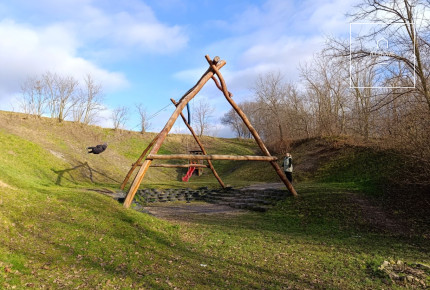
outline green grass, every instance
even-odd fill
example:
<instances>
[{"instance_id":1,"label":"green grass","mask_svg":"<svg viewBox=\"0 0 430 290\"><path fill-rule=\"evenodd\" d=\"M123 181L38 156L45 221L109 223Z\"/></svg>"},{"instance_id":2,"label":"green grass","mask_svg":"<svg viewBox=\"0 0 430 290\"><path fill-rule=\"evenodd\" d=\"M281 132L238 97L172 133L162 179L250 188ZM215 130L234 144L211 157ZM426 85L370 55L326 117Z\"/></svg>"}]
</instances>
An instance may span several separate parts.
<instances>
[{"instance_id":1,"label":"green grass","mask_svg":"<svg viewBox=\"0 0 430 290\"><path fill-rule=\"evenodd\" d=\"M337 185L308 183L297 186L301 196L297 199L290 198L281 203L274 209L265 214L251 214L241 215L234 218L205 216L196 219L194 223L182 225L182 234L190 241L200 244L209 261L212 270L226 272L224 280L219 282L222 288L237 287L241 285L258 288L279 288L283 287L304 288L317 287L346 289L359 288L387 288L390 283L371 269L371 265L381 265L384 260L395 259L411 262L421 261L427 264L430 260L428 241L408 239L378 231L366 222L354 202L345 195L345 190Z\"/></svg>"},{"instance_id":2,"label":"green grass","mask_svg":"<svg viewBox=\"0 0 430 290\"><path fill-rule=\"evenodd\" d=\"M347 147L337 156L319 168L317 174L317 179L324 182L349 183L362 190L371 193L375 193L382 190L385 185L391 180L398 170L402 163L401 157L390 152L384 151L380 151L370 148L355 148Z\"/></svg>"},{"instance_id":3,"label":"green grass","mask_svg":"<svg viewBox=\"0 0 430 290\"><path fill-rule=\"evenodd\" d=\"M13 135L0 131L0 142L2 145L2 150L0 150L0 172L2 172L2 180L7 183L18 185L25 188L30 187L38 187L53 184L56 179L56 170L60 170L66 163L61 161L49 152L40 146L34 143Z\"/></svg>"},{"instance_id":4,"label":"green grass","mask_svg":"<svg viewBox=\"0 0 430 290\"><path fill-rule=\"evenodd\" d=\"M248 213L237 215L190 215L188 222L169 222L132 210L127 210L113 199L90 190L102 187L116 189L119 183L113 180L124 176L129 166L120 167L124 162L133 163L150 139L133 133L120 132L94 127L81 127L66 123L56 127L47 121L31 121L39 128L31 132L32 123L16 119L11 127L0 128L0 288L62 288L107 289L170 288L191 289L288 288L369 289L396 288L378 268L384 260L401 260L409 263L418 262L430 264L429 238L418 231L405 235L371 222L372 212L363 210L356 197L372 202L363 192L366 184L383 179L392 157L358 150L346 151L325 164L319 171L319 181L295 184L299 198L288 198L266 213ZM214 164L225 182L235 186L264 181L276 181L277 177L272 168L263 163L237 163L219 162ZM202 177L192 177L188 184L177 180L186 172L151 169L152 176L142 183L148 187L182 187L219 186L208 170ZM256 146L248 141L203 138L209 153L240 154L255 154ZM90 137L94 140L110 138L110 150L99 156L87 156L81 149ZM181 152L181 136L171 136L163 152ZM88 180L88 167L74 167L86 160L94 171L95 184ZM51 142L45 133L44 123L59 136ZM63 154L64 158L57 157L50 150ZM360 169L364 164L369 169L364 174ZM375 211L381 209L373 203Z\"/></svg>"},{"instance_id":5,"label":"green grass","mask_svg":"<svg viewBox=\"0 0 430 290\"><path fill-rule=\"evenodd\" d=\"M73 287L95 287L106 284L109 279L118 279L114 284L127 283L137 280L148 286L155 282L150 275L143 280L142 266L148 265L168 264L164 256L173 254L172 243L177 240L177 227L130 210L126 211L118 204L112 200L99 194L71 189L49 188L43 191L16 192L12 191L2 195L1 218L6 222L1 224L3 234L0 239L3 246L1 250L1 265L12 270L4 273L0 277L0 285L21 286L31 283L37 288L51 285ZM161 273L153 273L154 277L161 277ZM163 255L153 254L162 251Z\"/></svg>"},{"instance_id":6,"label":"green grass","mask_svg":"<svg viewBox=\"0 0 430 290\"><path fill-rule=\"evenodd\" d=\"M364 221L363 216L339 185L309 183L296 186L301 195L297 200L291 197L266 214L250 213L234 216L196 216L188 223L169 223L141 213L125 209L110 198L92 192L68 188L52 187L41 190L2 190L0 210L1 222L0 229L3 234L0 238L0 284L6 287L31 285L37 288L45 287L124 288L150 287L161 288L279 288L286 287L305 288L316 287L350 289L355 288L385 288L393 286L384 277L379 275L376 266L389 259L411 262L430 263L429 240L411 239L380 232Z\"/></svg>"}]
</instances>

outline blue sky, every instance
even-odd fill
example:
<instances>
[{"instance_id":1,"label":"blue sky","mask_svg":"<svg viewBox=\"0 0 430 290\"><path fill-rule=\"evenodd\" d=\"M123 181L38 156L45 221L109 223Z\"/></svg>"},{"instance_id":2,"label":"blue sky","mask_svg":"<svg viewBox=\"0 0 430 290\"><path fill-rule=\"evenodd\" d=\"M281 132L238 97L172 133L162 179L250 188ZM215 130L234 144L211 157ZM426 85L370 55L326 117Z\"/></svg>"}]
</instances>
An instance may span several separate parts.
<instances>
[{"instance_id":1,"label":"blue sky","mask_svg":"<svg viewBox=\"0 0 430 290\"><path fill-rule=\"evenodd\" d=\"M0 7L0 110L18 110L17 102L22 82L29 76L39 75L47 71L71 75L80 79L89 72L103 85L106 109L98 124L110 127L109 115L112 109L121 105L130 107L129 119L125 128L138 130L138 117L133 104L144 103L150 115L158 111L169 103L170 98L178 99L197 81L208 67L203 55L209 54L212 58L217 55L226 60L228 64L221 70L237 102L251 99L253 82L259 75L272 71L280 71L289 81L298 81L299 75L297 68L300 63L311 62L313 54L321 49L327 35L347 36L349 32L349 22L345 15L354 1L334 0L299 1L279 0L238 0L232 1L216 0L126 0L118 1L96 0L2 0ZM220 136L231 136L230 131L219 124L219 118L230 108L221 93L209 82L195 100L205 99L216 108L212 121L214 125L212 134ZM151 120L151 131L160 131L173 111L173 105ZM173 132L178 132L186 128L176 125Z\"/></svg>"}]
</instances>

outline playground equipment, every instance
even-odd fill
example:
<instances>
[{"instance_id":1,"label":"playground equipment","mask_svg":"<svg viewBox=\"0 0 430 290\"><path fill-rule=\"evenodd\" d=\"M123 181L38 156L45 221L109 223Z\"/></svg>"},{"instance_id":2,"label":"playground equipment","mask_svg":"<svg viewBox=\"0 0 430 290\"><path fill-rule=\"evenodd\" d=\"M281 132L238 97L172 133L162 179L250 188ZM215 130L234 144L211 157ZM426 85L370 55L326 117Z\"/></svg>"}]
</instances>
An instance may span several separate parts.
<instances>
[{"instance_id":1,"label":"playground equipment","mask_svg":"<svg viewBox=\"0 0 430 290\"><path fill-rule=\"evenodd\" d=\"M190 177L191 177L194 172L196 168L197 167L189 167L189 169L184 177L182 177L182 181L187 182L188 182Z\"/></svg>"},{"instance_id":2,"label":"playground equipment","mask_svg":"<svg viewBox=\"0 0 430 290\"><path fill-rule=\"evenodd\" d=\"M222 187L226 187L212 165L211 160L242 160L265 161L270 162L272 166L291 194L297 196L296 191L286 177L277 163L277 157L271 156L259 135L253 127L244 113L234 101L231 94L227 89L224 79L219 70L227 63L216 56L212 61L208 55L204 56L210 66L197 83L177 102L171 98L172 103L177 107L165 126L146 148L138 159L133 165L121 185L121 189L124 189L134 170L139 166L141 166L134 179L124 202L124 207L129 208L136 193L147 171L151 165L152 161L157 159L164 160L176 159L201 160L206 160L210 169ZM241 118L251 133L262 152L266 156L248 156L226 155L208 155L202 144L182 113L185 107L201 89L209 79L212 79L219 90L222 91L226 99ZM192 154L181 154L161 155L157 154L169 132L180 114L185 124L190 131L201 150L204 155ZM165 167L169 168L178 167L207 167L203 164L188 164L184 165L164 164L157 164L156 167Z\"/></svg>"},{"instance_id":3,"label":"playground equipment","mask_svg":"<svg viewBox=\"0 0 430 290\"><path fill-rule=\"evenodd\" d=\"M202 175L203 167L193 166L191 166L184 177L183 176L182 181L187 182L188 182L189 178L192 176L196 169L197 171L197 175L200 176ZM199 164L203 164L203 160L198 160L190 159L189 162L190 165ZM201 150L190 150L189 152L190 154L199 155L203 155L203 151Z\"/></svg>"}]
</instances>

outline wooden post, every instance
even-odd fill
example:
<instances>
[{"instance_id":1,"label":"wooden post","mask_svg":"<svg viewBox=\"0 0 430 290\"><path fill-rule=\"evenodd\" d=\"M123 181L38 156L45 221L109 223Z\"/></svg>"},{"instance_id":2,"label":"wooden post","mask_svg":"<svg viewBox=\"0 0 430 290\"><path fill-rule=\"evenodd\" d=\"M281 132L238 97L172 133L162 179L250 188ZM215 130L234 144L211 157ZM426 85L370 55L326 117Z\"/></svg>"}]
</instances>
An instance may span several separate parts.
<instances>
[{"instance_id":1,"label":"wooden post","mask_svg":"<svg viewBox=\"0 0 430 290\"><path fill-rule=\"evenodd\" d=\"M198 144L203 153L203 154L207 155L207 153L199 139L192 128L187 121L185 117L182 112L180 114L183 120L183 121L188 128L192 134L195 140ZM225 185L217 173L211 161L209 160L207 160L209 167L211 170L215 177L223 188L225 188ZM177 106L177 104L175 100L173 99L171 99L172 103L176 106Z\"/></svg>"},{"instance_id":2,"label":"wooden post","mask_svg":"<svg viewBox=\"0 0 430 290\"><path fill-rule=\"evenodd\" d=\"M194 87L187 92L179 101L174 112L160 133L157 139L150 152L150 154L156 154L160 148L166 137L169 132L180 114L186 105L201 89L204 85L214 74L214 71L211 66L203 75ZM152 161L147 159L143 163L135 177L135 178L124 201L124 207L129 208L138 189L140 185L142 180L146 173ZM219 58L215 58L213 62L210 63L215 65L216 69L222 68L226 63L225 61L219 61L218 62Z\"/></svg>"},{"instance_id":3,"label":"wooden post","mask_svg":"<svg viewBox=\"0 0 430 290\"><path fill-rule=\"evenodd\" d=\"M226 84L218 68L214 66L209 56L207 54L205 57L208 62L210 66L214 71L214 72L218 77L221 83L221 90L227 100L238 114L241 118L250 131L263 153L267 156L271 156L270 153L265 146L258 133L253 127L250 122L246 116L240 108L234 101L230 96L231 92L230 94L227 89ZM276 161L269 161L274 169L287 188L293 196L297 196L297 193L289 181L284 174ZM219 83L218 85L214 76L213 78L218 88L220 88Z\"/></svg>"},{"instance_id":4,"label":"wooden post","mask_svg":"<svg viewBox=\"0 0 430 290\"><path fill-rule=\"evenodd\" d=\"M136 162L132 164L132 166L125 178L123 182L120 187L121 190L125 190L124 189L130 177L137 166L137 164L140 164L146 154L153 145L158 138L159 137L159 133L150 143L143 152Z\"/></svg>"}]
</instances>

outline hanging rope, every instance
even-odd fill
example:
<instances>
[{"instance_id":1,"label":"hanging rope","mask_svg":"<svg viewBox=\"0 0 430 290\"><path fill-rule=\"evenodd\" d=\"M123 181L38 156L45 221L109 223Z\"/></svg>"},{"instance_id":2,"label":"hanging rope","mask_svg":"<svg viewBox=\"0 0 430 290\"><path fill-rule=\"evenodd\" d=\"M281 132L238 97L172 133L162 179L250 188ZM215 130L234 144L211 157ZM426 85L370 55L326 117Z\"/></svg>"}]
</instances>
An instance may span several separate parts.
<instances>
[{"instance_id":1,"label":"hanging rope","mask_svg":"<svg viewBox=\"0 0 430 290\"><path fill-rule=\"evenodd\" d=\"M191 125L191 116L189 103L187 103L187 107L188 119L188 124Z\"/></svg>"}]
</instances>

